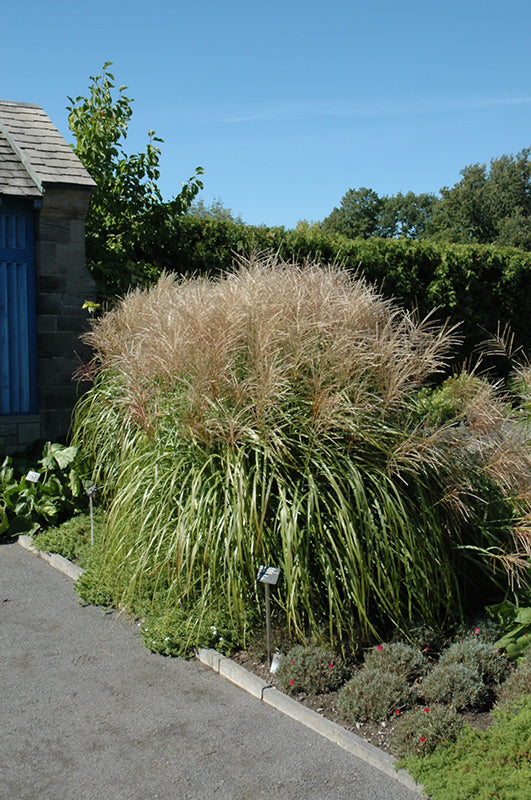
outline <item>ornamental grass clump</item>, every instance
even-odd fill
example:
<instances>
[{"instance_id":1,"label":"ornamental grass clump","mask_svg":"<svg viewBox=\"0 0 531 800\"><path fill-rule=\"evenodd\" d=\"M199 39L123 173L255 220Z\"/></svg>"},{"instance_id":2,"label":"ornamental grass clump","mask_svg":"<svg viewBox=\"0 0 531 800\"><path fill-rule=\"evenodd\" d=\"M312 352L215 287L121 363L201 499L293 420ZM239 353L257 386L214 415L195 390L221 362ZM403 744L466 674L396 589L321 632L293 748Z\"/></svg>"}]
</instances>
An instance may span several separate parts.
<instances>
[{"instance_id":1,"label":"ornamental grass clump","mask_svg":"<svg viewBox=\"0 0 531 800\"><path fill-rule=\"evenodd\" d=\"M282 577L272 593L273 613L300 641L326 628L331 642L376 641L389 629L405 628L416 618L436 626L460 615L487 594L490 600L504 581L503 570L493 571L493 557L516 572L530 543L524 521L518 529L519 549L513 556L518 492L522 495L531 472L528 455L510 419L513 412L487 383L468 375L446 393L460 396L442 421L419 401L419 390L447 368L457 338L452 330L412 316L339 267L286 263L266 253L237 263L233 272L215 280L164 275L153 289L129 293L114 309L96 320L86 340L94 347L93 386L78 403L74 437L94 463L93 481L102 489L102 501L107 510L99 566L84 581L112 587L117 602L128 608L164 597L169 609L177 602L192 614L198 603L225 609L242 637L251 611L264 602L255 582L259 564L280 566Z\"/></svg>"},{"instance_id":2,"label":"ornamental grass clump","mask_svg":"<svg viewBox=\"0 0 531 800\"><path fill-rule=\"evenodd\" d=\"M320 694L335 691L343 684L350 674L339 656L329 649L313 645L305 646L299 645L290 649L285 655L281 656L276 674L280 688L287 692L294 693Z\"/></svg>"}]
</instances>

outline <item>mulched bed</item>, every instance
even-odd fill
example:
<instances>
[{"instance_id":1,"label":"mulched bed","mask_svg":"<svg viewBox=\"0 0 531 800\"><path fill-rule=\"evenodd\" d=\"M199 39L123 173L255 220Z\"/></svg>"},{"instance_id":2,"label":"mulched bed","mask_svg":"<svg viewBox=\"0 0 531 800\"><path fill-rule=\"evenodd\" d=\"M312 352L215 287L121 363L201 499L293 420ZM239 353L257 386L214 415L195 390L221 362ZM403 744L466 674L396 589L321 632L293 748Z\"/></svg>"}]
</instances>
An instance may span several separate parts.
<instances>
[{"instance_id":1,"label":"mulched bed","mask_svg":"<svg viewBox=\"0 0 531 800\"><path fill-rule=\"evenodd\" d=\"M337 692L318 695L310 695L303 693L297 693L292 695L296 700L334 722L355 733L362 738L386 752L394 755L391 745L391 739L394 729L394 720L390 720L380 723L349 723L336 707ZM231 655L231 659L275 687L280 690L274 674L269 672L266 660L260 656L247 651L240 651ZM471 725L479 730L485 730L491 722L489 711L484 712L461 712L462 718Z\"/></svg>"}]
</instances>

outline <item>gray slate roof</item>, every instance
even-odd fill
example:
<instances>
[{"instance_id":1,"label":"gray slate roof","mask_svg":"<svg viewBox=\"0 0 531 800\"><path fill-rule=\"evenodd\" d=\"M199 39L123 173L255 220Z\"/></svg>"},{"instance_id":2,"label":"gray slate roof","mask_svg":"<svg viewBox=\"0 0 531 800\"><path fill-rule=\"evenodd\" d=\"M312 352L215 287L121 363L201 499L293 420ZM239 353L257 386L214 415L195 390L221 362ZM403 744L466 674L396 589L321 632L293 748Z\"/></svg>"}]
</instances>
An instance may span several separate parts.
<instances>
[{"instance_id":1,"label":"gray slate roof","mask_svg":"<svg viewBox=\"0 0 531 800\"><path fill-rule=\"evenodd\" d=\"M92 188L96 185L85 168L40 106L33 104L4 101L0 101L0 194L20 196L41 196L46 184L58 184L81 185Z\"/></svg>"}]
</instances>

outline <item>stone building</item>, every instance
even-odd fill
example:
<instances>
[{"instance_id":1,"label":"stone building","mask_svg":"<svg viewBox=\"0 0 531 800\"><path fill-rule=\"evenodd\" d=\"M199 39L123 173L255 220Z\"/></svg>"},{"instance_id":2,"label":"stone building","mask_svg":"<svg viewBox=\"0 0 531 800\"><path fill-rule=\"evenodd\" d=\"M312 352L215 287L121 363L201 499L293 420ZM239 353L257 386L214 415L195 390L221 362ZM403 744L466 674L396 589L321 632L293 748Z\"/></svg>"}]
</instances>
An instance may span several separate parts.
<instances>
[{"instance_id":1,"label":"stone building","mask_svg":"<svg viewBox=\"0 0 531 800\"><path fill-rule=\"evenodd\" d=\"M88 314L82 307L84 301L96 299L96 286L85 266L85 218L94 181L42 109L34 104L0 101L0 454L12 452L38 440L63 441L68 431L71 413L79 388L72 376L86 355L78 337L88 326Z\"/></svg>"}]
</instances>

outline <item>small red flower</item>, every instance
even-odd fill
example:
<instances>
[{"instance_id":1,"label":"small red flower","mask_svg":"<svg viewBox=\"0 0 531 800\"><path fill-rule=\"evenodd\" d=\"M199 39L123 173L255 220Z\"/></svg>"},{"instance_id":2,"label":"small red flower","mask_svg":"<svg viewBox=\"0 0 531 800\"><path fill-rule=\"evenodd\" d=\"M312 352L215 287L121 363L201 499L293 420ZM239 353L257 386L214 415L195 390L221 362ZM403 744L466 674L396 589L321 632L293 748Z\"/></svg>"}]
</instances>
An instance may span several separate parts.
<instances>
[{"instance_id":1,"label":"small red flower","mask_svg":"<svg viewBox=\"0 0 531 800\"><path fill-rule=\"evenodd\" d=\"M383 649L383 647L381 644L377 646L377 650L380 651L384 650Z\"/></svg>"},{"instance_id":2,"label":"small red flower","mask_svg":"<svg viewBox=\"0 0 531 800\"><path fill-rule=\"evenodd\" d=\"M394 712L396 716L399 716L400 714L400 710L398 709L396 710L394 711L396 712Z\"/></svg>"},{"instance_id":3,"label":"small red flower","mask_svg":"<svg viewBox=\"0 0 531 800\"><path fill-rule=\"evenodd\" d=\"M430 710L429 707L425 707L424 710L425 713L429 713Z\"/></svg>"},{"instance_id":4,"label":"small red flower","mask_svg":"<svg viewBox=\"0 0 531 800\"><path fill-rule=\"evenodd\" d=\"M480 631L479 628L476 627L474 630L474 632L476 636L479 635Z\"/></svg>"},{"instance_id":5,"label":"small red flower","mask_svg":"<svg viewBox=\"0 0 531 800\"><path fill-rule=\"evenodd\" d=\"M428 652L429 651L429 647L427 645L424 649L424 652Z\"/></svg>"},{"instance_id":6,"label":"small red flower","mask_svg":"<svg viewBox=\"0 0 531 800\"><path fill-rule=\"evenodd\" d=\"M295 660L292 660L291 663L294 664L295 664Z\"/></svg>"},{"instance_id":7,"label":"small red flower","mask_svg":"<svg viewBox=\"0 0 531 800\"><path fill-rule=\"evenodd\" d=\"M330 663L329 666L330 669L333 669L334 666L333 663Z\"/></svg>"},{"instance_id":8,"label":"small red flower","mask_svg":"<svg viewBox=\"0 0 531 800\"><path fill-rule=\"evenodd\" d=\"M420 742L424 743L426 741L425 738L426 737L421 737L423 736L419 737L420 738Z\"/></svg>"},{"instance_id":9,"label":"small red flower","mask_svg":"<svg viewBox=\"0 0 531 800\"><path fill-rule=\"evenodd\" d=\"M290 685L293 686L294 684L294 680L292 679L290 679Z\"/></svg>"}]
</instances>

